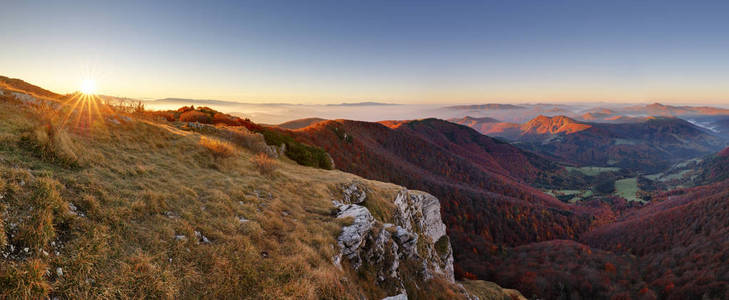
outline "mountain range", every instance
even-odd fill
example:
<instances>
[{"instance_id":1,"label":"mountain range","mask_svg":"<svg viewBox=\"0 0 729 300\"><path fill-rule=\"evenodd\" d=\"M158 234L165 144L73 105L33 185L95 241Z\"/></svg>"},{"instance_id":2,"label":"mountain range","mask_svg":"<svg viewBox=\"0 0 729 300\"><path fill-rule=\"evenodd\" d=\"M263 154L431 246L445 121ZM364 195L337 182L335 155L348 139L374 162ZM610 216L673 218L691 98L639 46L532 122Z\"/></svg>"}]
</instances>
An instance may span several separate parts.
<instances>
[{"instance_id":1,"label":"mountain range","mask_svg":"<svg viewBox=\"0 0 729 300\"><path fill-rule=\"evenodd\" d=\"M666 168L676 162L712 153L722 149L727 145L727 136L720 135L680 118L670 117L647 117L639 121L623 123L597 123L581 122L565 116L546 117L539 116L521 125L496 122L490 119L451 119L451 121L480 129L483 134L500 137L516 142L522 147L563 162L607 167L613 166L651 173Z\"/></svg>"},{"instance_id":2,"label":"mountain range","mask_svg":"<svg viewBox=\"0 0 729 300\"><path fill-rule=\"evenodd\" d=\"M542 115L512 126L488 117L460 117L449 121L433 118L371 122L340 119L311 118L268 126L198 105L158 111L121 107L80 113L71 105L78 94L59 95L14 79L0 78L0 140L0 202L0 251L0 296L33 285L26 296L51 297L157 296L161 298L233 298L245 292L256 298L285 298L303 294L327 298L379 298L388 297L466 299L485 289L499 298L596 299L729 299L729 222L729 149L724 135L688 121L718 122L723 116L708 108L645 106L644 110L668 111L675 115L644 116L626 123L588 122L565 115ZM568 107L539 104L539 110L561 112ZM61 126L56 117L67 115L78 121ZM600 108L588 113L607 115L619 110Z\"/></svg>"}]
</instances>

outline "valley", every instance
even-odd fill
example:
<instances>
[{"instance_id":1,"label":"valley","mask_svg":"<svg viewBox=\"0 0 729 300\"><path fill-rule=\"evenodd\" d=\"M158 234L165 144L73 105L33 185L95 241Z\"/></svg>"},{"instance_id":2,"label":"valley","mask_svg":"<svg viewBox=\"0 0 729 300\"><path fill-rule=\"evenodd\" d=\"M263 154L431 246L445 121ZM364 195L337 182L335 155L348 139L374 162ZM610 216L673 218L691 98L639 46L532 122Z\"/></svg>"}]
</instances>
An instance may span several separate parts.
<instances>
[{"instance_id":1,"label":"valley","mask_svg":"<svg viewBox=\"0 0 729 300\"><path fill-rule=\"evenodd\" d=\"M133 299L377 300L729 300L729 27L729 1L577 1L573 0L517 1L308 0L246 1L65 0L61 1L1 1L0 17L0 300Z\"/></svg>"},{"instance_id":2,"label":"valley","mask_svg":"<svg viewBox=\"0 0 729 300\"><path fill-rule=\"evenodd\" d=\"M566 117L538 117L519 127L519 136L493 137L480 133L475 119L443 120L434 118L374 122L312 118L292 121L280 126L260 124L202 106L188 106L166 111L147 110L140 106L102 106L88 114L104 119L88 119L67 104L79 95L59 95L28 84L6 80L3 84L3 162L6 201L36 197L20 183L51 182L50 194L58 194L70 210L48 207L51 232L39 237L8 227L4 232L5 254L15 271L3 269L4 274L54 266L69 275L33 278L47 291L61 295L80 295L64 286L68 280L79 280L75 262L47 243L66 243L71 251L91 242L81 228L94 228L102 234L131 239L124 231L116 231L113 219L136 218L131 233L154 229L153 234L130 244L102 242L104 248L86 253L93 262L118 270L130 267L102 259L99 253L108 253L128 263L165 271L168 277L143 276L170 289L148 286L144 294L199 296L189 285L214 283L183 276L184 271L219 277L204 265L206 246L246 258L237 262L224 255L218 268L249 268L250 276L269 276L267 269L294 263L308 275L285 281L282 289L261 285L245 287L263 298L291 295L288 286L307 285L309 295L367 295L374 298L403 293L415 298L439 289L446 298L468 297L473 293L571 299L627 297L644 298L723 297L729 290L722 237L729 228L724 215L729 174L728 148L723 138L679 118L657 117L630 123L586 123ZM406 237L437 230L432 227L403 232L386 227L416 228L425 210L405 219L402 199L410 199L419 208L427 198L438 214L433 226L442 226L444 232L413 246ZM166 180L184 180L169 172L179 172L201 184L219 186L212 190L194 184L182 190L150 191L150 184L166 186ZM87 270L86 276L107 280L107 285L89 285L83 293L111 293L123 276ZM56 127L57 121L43 121L56 111L67 112L76 123L70 127ZM23 224L22 215L30 212L12 209L3 218L4 224ZM288 260L257 262L256 253L269 257L290 256ZM128 206L145 215L133 217L116 209ZM232 295L240 286L231 284L217 296ZM355 280L333 284L331 273ZM39 257L46 249L60 252L48 258ZM292 249L303 246L306 252L293 256ZM404 189L424 191L434 196L424 196ZM399 279L395 285L387 283L386 276ZM260 163L256 155L275 159ZM239 225L220 223L239 218ZM405 284L411 280L419 281L418 288ZM366 202L353 202L354 196L367 198ZM196 213L212 219L190 219ZM33 246L20 253L16 245ZM159 257L173 257L170 264L162 262ZM178 252L194 249L195 257ZM176 265L178 258L194 265ZM325 253L315 249L330 243ZM17 279L4 275L6 284ZM134 132L155 137L146 140ZM111 147L110 140L120 144L122 148ZM352 221L340 220L338 216L350 216ZM357 235L347 236L348 230L357 230ZM397 271L385 276L387 267ZM126 160L116 163L114 155Z\"/></svg>"}]
</instances>

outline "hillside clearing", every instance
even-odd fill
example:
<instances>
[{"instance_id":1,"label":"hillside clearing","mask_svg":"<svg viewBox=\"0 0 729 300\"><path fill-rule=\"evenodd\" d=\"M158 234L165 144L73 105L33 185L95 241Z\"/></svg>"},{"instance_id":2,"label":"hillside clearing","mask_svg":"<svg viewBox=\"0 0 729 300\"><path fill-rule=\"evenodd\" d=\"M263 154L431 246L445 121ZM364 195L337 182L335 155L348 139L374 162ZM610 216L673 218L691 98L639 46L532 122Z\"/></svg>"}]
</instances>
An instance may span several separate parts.
<instances>
[{"instance_id":1,"label":"hillside clearing","mask_svg":"<svg viewBox=\"0 0 729 300\"><path fill-rule=\"evenodd\" d=\"M615 194L629 201L646 202L643 200L638 198L637 195L638 190L639 190L637 178L626 178L628 179L623 179L615 181Z\"/></svg>"}]
</instances>

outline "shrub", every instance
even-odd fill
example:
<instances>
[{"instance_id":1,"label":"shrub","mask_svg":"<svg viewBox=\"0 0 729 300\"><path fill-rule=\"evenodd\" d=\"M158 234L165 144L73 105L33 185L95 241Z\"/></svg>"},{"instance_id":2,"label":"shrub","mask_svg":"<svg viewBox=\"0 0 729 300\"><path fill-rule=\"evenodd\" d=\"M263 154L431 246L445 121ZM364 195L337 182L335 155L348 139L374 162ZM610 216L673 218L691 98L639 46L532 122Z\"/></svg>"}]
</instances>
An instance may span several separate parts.
<instances>
[{"instance_id":1,"label":"shrub","mask_svg":"<svg viewBox=\"0 0 729 300\"><path fill-rule=\"evenodd\" d=\"M150 114L153 118L158 119L163 119L167 121L172 122L176 120L175 118L175 114L173 112L167 111L153 111L148 113L149 116Z\"/></svg>"},{"instance_id":2,"label":"shrub","mask_svg":"<svg viewBox=\"0 0 729 300\"><path fill-rule=\"evenodd\" d=\"M212 123L212 119L209 115L202 112L191 110L193 111L188 111L181 114L179 118L180 122L196 122L205 124L209 124Z\"/></svg>"},{"instance_id":3,"label":"shrub","mask_svg":"<svg viewBox=\"0 0 729 300\"><path fill-rule=\"evenodd\" d=\"M295 161L301 165L315 167L325 169L333 169L333 165L328 153L321 148L307 145L294 140L292 137L270 130L263 130L263 134L267 144L277 146L284 144L286 147L286 156Z\"/></svg>"},{"instance_id":4,"label":"shrub","mask_svg":"<svg viewBox=\"0 0 729 300\"><path fill-rule=\"evenodd\" d=\"M270 174L276 170L278 166L277 161L273 159L266 154L260 153L250 158L255 167L260 173L265 175Z\"/></svg>"},{"instance_id":5,"label":"shrub","mask_svg":"<svg viewBox=\"0 0 729 300\"><path fill-rule=\"evenodd\" d=\"M218 112L215 112L213 116L213 123L216 124L223 124L231 126L239 126L240 124L237 118L235 118L229 115Z\"/></svg>"},{"instance_id":6,"label":"shrub","mask_svg":"<svg viewBox=\"0 0 729 300\"><path fill-rule=\"evenodd\" d=\"M450 241L447 235L443 235L435 244L435 248L439 256L444 256L450 253L449 252Z\"/></svg>"},{"instance_id":7,"label":"shrub","mask_svg":"<svg viewBox=\"0 0 729 300\"><path fill-rule=\"evenodd\" d=\"M231 157L235 155L235 148L230 144L226 142L216 139L206 137L202 136L200 140L200 145L209 150L215 158L226 158Z\"/></svg>"}]
</instances>

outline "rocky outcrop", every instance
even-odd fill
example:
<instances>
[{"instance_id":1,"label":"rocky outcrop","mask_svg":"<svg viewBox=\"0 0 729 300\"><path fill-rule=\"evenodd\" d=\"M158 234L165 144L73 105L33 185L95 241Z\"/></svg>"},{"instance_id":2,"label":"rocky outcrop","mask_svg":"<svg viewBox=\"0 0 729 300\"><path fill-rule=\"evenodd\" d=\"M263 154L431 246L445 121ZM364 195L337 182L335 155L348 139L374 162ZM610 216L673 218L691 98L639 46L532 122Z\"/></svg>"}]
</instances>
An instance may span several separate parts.
<instances>
[{"instance_id":1,"label":"rocky outcrop","mask_svg":"<svg viewBox=\"0 0 729 300\"><path fill-rule=\"evenodd\" d=\"M342 189L343 195L342 203L347 204L358 204L364 202L366 199L366 192L367 194L366 188L361 182L355 181L348 184L343 185Z\"/></svg>"},{"instance_id":2,"label":"rocky outcrop","mask_svg":"<svg viewBox=\"0 0 729 300\"><path fill-rule=\"evenodd\" d=\"M339 254L333 258L335 264L341 268L342 258L346 258L350 267L357 270L367 264L367 270L375 270L378 285L406 300L405 281L426 281L438 276L454 283L452 250L440 214L440 205L438 199L426 193L401 189L393 201L395 208L392 214L393 223L386 223L374 218L367 207L367 188L360 182L353 183L341 186L342 196L341 201L334 201L337 211L337 218L352 218L351 224L343 227L338 239ZM417 270L414 274L403 270L404 263L413 266L409 270Z\"/></svg>"},{"instance_id":3,"label":"rocky outcrop","mask_svg":"<svg viewBox=\"0 0 729 300\"><path fill-rule=\"evenodd\" d=\"M367 239L375 222L373 217L367 208L357 205L338 204L338 218L353 218L353 223L342 228L342 232L338 238L338 242L341 252L335 262L338 266L342 256L348 258L351 262L353 267L356 269L361 265L361 258L360 251Z\"/></svg>"},{"instance_id":4,"label":"rocky outcrop","mask_svg":"<svg viewBox=\"0 0 729 300\"><path fill-rule=\"evenodd\" d=\"M421 251L420 255L424 258L424 263L428 265L423 270L430 271L445 275L449 281L454 282L453 269L453 255L451 246L446 231L446 227L441 218L440 209L440 203L437 198L427 193L402 190L396 197L394 203L397 209L395 216L396 224L402 226L406 232L413 232L418 233L418 237L426 240L421 244L425 246ZM426 272L426 279L433 275Z\"/></svg>"}]
</instances>

